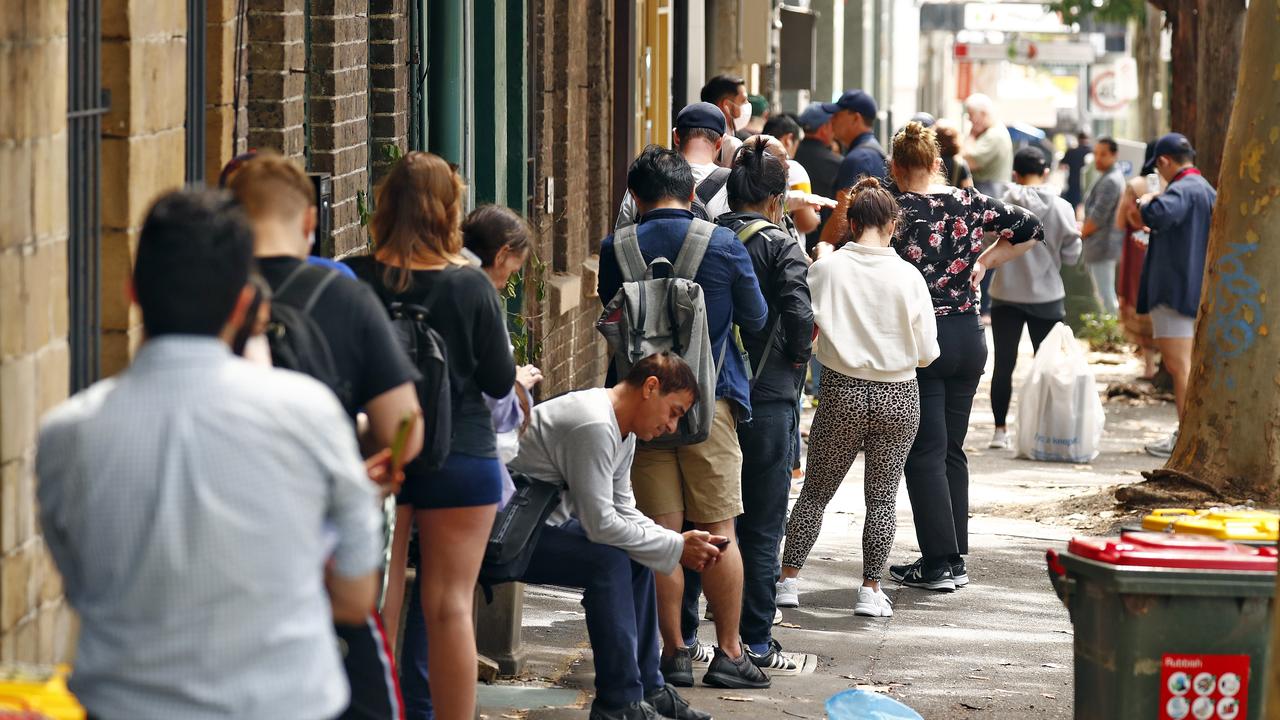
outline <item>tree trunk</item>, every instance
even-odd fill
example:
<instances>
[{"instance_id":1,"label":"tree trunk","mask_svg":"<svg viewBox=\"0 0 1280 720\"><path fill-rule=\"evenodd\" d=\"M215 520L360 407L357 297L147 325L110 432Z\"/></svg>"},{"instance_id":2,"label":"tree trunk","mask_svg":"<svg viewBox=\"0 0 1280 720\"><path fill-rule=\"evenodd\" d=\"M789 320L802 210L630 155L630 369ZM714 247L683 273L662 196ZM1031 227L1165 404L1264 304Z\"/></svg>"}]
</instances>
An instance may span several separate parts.
<instances>
[{"instance_id":1,"label":"tree trunk","mask_svg":"<svg viewBox=\"0 0 1280 720\"><path fill-rule=\"evenodd\" d=\"M1140 105L1138 114L1141 140L1150 142L1160 134L1160 119L1164 109L1158 111L1150 104L1156 92L1164 93L1165 88L1161 86L1161 70L1160 49L1163 18L1162 12L1153 6L1148 6L1143 19L1136 23L1134 54L1138 77L1138 92Z\"/></svg>"},{"instance_id":2,"label":"tree trunk","mask_svg":"<svg viewBox=\"0 0 1280 720\"><path fill-rule=\"evenodd\" d=\"M1211 184L1219 187L1221 160L1236 89L1236 79L1240 62L1246 7L1245 0L1196 0L1197 9L1196 32L1197 37L1196 88L1195 101L1196 107L1193 146L1197 151L1196 165Z\"/></svg>"},{"instance_id":3,"label":"tree trunk","mask_svg":"<svg viewBox=\"0 0 1280 720\"><path fill-rule=\"evenodd\" d=\"M1229 495L1269 501L1280 495L1280 324L1273 339L1271 326L1278 320L1269 310L1268 290L1280 287L1280 147L1280 103L1276 103L1274 69L1280 66L1280 21L1276 1L1253 0L1250 7L1234 110L1223 155L1221 185L1213 218L1185 413L1176 450L1160 475L1182 477Z\"/></svg>"},{"instance_id":4,"label":"tree trunk","mask_svg":"<svg viewBox=\"0 0 1280 720\"><path fill-rule=\"evenodd\" d=\"M1196 102L1197 76L1197 43L1196 0L1167 0L1166 19L1172 29L1170 70L1171 86L1169 91L1170 125L1173 131L1182 133L1188 137L1194 147L1199 147L1195 136L1197 108Z\"/></svg>"}]
</instances>

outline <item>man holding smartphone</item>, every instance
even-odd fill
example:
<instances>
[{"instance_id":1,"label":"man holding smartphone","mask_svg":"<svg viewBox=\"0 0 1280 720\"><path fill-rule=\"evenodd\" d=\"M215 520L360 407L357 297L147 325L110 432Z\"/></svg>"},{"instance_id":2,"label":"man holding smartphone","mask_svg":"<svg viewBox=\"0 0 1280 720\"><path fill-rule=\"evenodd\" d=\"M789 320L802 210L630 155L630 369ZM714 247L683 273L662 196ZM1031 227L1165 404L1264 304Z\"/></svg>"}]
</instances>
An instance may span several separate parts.
<instances>
[{"instance_id":1,"label":"man holding smartphone","mask_svg":"<svg viewBox=\"0 0 1280 720\"><path fill-rule=\"evenodd\" d=\"M729 539L697 530L681 533L661 527L636 509L629 476L637 439L648 440L672 432L683 415L697 401L698 381L681 357L665 352L636 362L626 378L613 387L571 392L536 406L512 470L565 488L561 507L553 513L536 546L523 582L582 588L587 627L595 661L597 696L592 706L590 720L645 720L656 717L684 720L711 720L709 715L693 709L665 681L660 670L655 573L679 572L681 566L700 572L716 564Z\"/></svg>"}]
</instances>

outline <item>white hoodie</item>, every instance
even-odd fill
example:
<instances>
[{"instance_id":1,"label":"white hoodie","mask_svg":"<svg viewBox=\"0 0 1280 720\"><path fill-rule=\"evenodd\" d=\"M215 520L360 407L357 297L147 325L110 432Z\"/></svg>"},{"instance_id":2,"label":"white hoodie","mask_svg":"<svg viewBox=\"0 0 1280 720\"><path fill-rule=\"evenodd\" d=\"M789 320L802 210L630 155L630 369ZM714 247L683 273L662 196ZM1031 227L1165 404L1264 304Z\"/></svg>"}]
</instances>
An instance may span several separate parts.
<instances>
[{"instance_id":1,"label":"white hoodie","mask_svg":"<svg viewBox=\"0 0 1280 720\"><path fill-rule=\"evenodd\" d=\"M1066 294L1060 272L1063 264L1071 265L1077 263L1082 251L1082 245L1073 207L1049 185L1026 186L1014 184L1008 186L1002 198L1004 202L1024 208L1036 216L1044 227L1045 240L1020 257L999 267L992 280L990 294L993 299L1014 303L1031 304L1047 303L1063 299Z\"/></svg>"},{"instance_id":2,"label":"white hoodie","mask_svg":"<svg viewBox=\"0 0 1280 720\"><path fill-rule=\"evenodd\" d=\"M933 304L926 284L918 269L904 260L891 247L875 248L850 242L811 265L807 273L815 322L819 329L814 352L823 366L850 377L877 382L901 382L916 378L916 368L930 365L940 355Z\"/></svg>"}]
</instances>

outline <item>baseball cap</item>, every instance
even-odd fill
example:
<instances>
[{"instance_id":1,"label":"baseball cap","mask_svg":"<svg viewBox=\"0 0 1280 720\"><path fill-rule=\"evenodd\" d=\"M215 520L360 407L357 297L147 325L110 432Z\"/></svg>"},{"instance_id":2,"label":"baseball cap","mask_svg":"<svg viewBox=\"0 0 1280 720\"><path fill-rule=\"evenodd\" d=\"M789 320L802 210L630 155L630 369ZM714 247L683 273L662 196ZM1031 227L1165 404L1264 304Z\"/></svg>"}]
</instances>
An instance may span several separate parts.
<instances>
[{"instance_id":1,"label":"baseball cap","mask_svg":"<svg viewBox=\"0 0 1280 720\"><path fill-rule=\"evenodd\" d=\"M1039 148L1028 146L1020 149L1015 153L1013 160L1013 171L1020 176L1035 176L1042 175L1048 166L1047 159L1044 152Z\"/></svg>"},{"instance_id":2,"label":"baseball cap","mask_svg":"<svg viewBox=\"0 0 1280 720\"><path fill-rule=\"evenodd\" d=\"M800 125L804 130L809 131L816 130L829 121L834 113L827 111L824 107L825 103L815 103L810 104L798 117L798 121Z\"/></svg>"},{"instance_id":3,"label":"baseball cap","mask_svg":"<svg viewBox=\"0 0 1280 720\"><path fill-rule=\"evenodd\" d=\"M769 108L768 100L764 97L759 95L749 95L748 100L752 108L751 113L753 117L762 117Z\"/></svg>"},{"instance_id":4,"label":"baseball cap","mask_svg":"<svg viewBox=\"0 0 1280 720\"><path fill-rule=\"evenodd\" d=\"M911 117L910 121L918 122L926 128L932 128L936 123L936 118L930 113L921 111L916 113Z\"/></svg>"},{"instance_id":5,"label":"baseball cap","mask_svg":"<svg viewBox=\"0 0 1280 720\"><path fill-rule=\"evenodd\" d=\"M675 129L685 129L700 128L707 129L722 135L727 131L726 122L723 112L715 105L705 102L699 102L688 105L680 110L676 117Z\"/></svg>"},{"instance_id":6,"label":"baseball cap","mask_svg":"<svg viewBox=\"0 0 1280 720\"><path fill-rule=\"evenodd\" d=\"M878 111L876 103L872 96L860 89L852 89L844 92L835 103L824 103L823 108L832 114L842 110L849 110L857 112L865 117L875 117Z\"/></svg>"},{"instance_id":7,"label":"baseball cap","mask_svg":"<svg viewBox=\"0 0 1280 720\"><path fill-rule=\"evenodd\" d=\"M1156 160L1162 155L1179 155L1188 154L1194 157L1195 152L1188 140L1185 136L1179 133L1169 133L1157 139L1151 152L1141 171L1145 175L1155 172Z\"/></svg>"}]
</instances>

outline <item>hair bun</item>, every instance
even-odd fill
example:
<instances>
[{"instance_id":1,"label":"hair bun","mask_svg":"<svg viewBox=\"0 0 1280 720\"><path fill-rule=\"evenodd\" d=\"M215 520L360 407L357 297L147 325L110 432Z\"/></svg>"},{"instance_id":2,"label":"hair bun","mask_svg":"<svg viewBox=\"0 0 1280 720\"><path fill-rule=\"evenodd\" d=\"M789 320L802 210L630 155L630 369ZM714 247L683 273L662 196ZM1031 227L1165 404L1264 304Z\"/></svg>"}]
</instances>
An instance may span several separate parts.
<instances>
[{"instance_id":1,"label":"hair bun","mask_svg":"<svg viewBox=\"0 0 1280 720\"><path fill-rule=\"evenodd\" d=\"M904 131L906 136L913 139L922 137L924 134L926 129L923 124L917 121L911 121L905 126Z\"/></svg>"},{"instance_id":2,"label":"hair bun","mask_svg":"<svg viewBox=\"0 0 1280 720\"><path fill-rule=\"evenodd\" d=\"M855 193L856 192L867 190L877 189L881 188L881 184L878 178L871 176L867 176L858 181L854 186Z\"/></svg>"}]
</instances>

